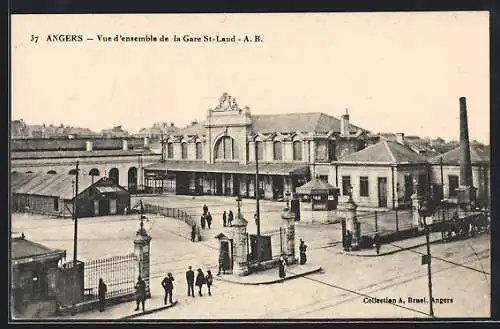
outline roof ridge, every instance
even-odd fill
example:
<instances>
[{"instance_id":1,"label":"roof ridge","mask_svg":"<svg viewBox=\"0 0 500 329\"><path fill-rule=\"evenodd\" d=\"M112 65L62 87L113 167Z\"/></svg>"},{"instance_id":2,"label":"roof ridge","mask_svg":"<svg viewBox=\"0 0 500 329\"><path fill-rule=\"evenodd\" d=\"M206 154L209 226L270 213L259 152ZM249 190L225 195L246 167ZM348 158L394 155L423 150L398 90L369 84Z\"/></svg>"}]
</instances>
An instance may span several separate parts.
<instances>
[{"instance_id":1,"label":"roof ridge","mask_svg":"<svg viewBox=\"0 0 500 329\"><path fill-rule=\"evenodd\" d=\"M397 163L397 161L390 147L389 146L388 142L389 142L388 140L385 140L381 142L385 145L387 151L391 158L393 162L393 163Z\"/></svg>"}]
</instances>

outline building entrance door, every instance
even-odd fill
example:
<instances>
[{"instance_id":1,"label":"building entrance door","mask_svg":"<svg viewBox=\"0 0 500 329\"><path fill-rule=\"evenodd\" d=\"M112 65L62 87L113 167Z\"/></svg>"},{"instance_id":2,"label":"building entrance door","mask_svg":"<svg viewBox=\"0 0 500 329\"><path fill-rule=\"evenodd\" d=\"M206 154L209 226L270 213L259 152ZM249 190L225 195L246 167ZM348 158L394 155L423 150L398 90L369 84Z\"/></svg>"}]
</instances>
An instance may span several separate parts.
<instances>
[{"instance_id":1,"label":"building entrance door","mask_svg":"<svg viewBox=\"0 0 500 329\"><path fill-rule=\"evenodd\" d=\"M215 195L222 195L222 174L218 173L216 173L215 176Z\"/></svg>"},{"instance_id":2,"label":"building entrance door","mask_svg":"<svg viewBox=\"0 0 500 329\"><path fill-rule=\"evenodd\" d=\"M221 245L222 261L222 266L224 270L228 271L232 270L233 265L232 262L233 257L232 252L232 240L228 240L230 241L221 241Z\"/></svg>"},{"instance_id":3,"label":"building entrance door","mask_svg":"<svg viewBox=\"0 0 500 329\"><path fill-rule=\"evenodd\" d=\"M284 190L283 177L281 176L272 176L272 181L273 195L273 199L279 199L283 197L283 188Z\"/></svg>"},{"instance_id":4,"label":"building entrance door","mask_svg":"<svg viewBox=\"0 0 500 329\"><path fill-rule=\"evenodd\" d=\"M237 174L233 174L233 195L235 196L239 196L240 194L240 176Z\"/></svg>"},{"instance_id":5,"label":"building entrance door","mask_svg":"<svg viewBox=\"0 0 500 329\"><path fill-rule=\"evenodd\" d=\"M379 207L383 208L387 207L387 178L385 177L379 177L378 180L378 199Z\"/></svg>"},{"instance_id":6,"label":"building entrance door","mask_svg":"<svg viewBox=\"0 0 500 329\"><path fill-rule=\"evenodd\" d=\"M100 200L99 201L99 215L101 216L108 215L109 213L110 207L109 203L109 199L104 198Z\"/></svg>"}]
</instances>

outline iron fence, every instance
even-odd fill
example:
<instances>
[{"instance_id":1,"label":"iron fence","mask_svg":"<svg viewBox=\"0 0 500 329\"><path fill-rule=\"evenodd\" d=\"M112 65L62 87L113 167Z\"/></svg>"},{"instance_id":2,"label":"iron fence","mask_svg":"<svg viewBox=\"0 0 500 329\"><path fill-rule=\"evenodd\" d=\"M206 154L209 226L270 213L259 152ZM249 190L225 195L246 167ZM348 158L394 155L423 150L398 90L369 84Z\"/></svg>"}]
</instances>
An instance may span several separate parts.
<instances>
[{"instance_id":1,"label":"iron fence","mask_svg":"<svg viewBox=\"0 0 500 329\"><path fill-rule=\"evenodd\" d=\"M285 228L280 227L279 229L271 230L262 232L258 238L256 235L247 233L247 247L248 263L251 264L257 263L259 261L267 261L279 258L285 250L286 246L287 233ZM257 243L257 239L261 240L260 241L260 259L257 255L257 250L258 246Z\"/></svg>"},{"instance_id":2,"label":"iron fence","mask_svg":"<svg viewBox=\"0 0 500 329\"><path fill-rule=\"evenodd\" d=\"M187 224L191 227L196 226L196 232L199 242L201 239L201 235L200 228L196 219L187 212L181 209L175 208L165 207L163 206L144 203L144 212L149 213L158 214L165 217L175 218L181 220Z\"/></svg>"},{"instance_id":3,"label":"iron fence","mask_svg":"<svg viewBox=\"0 0 500 329\"><path fill-rule=\"evenodd\" d=\"M135 281L137 277L137 260L135 254L127 254L129 255L115 256L88 261L84 263L84 296L88 299L97 299L98 295L99 279L102 278L107 286L106 298L110 298L119 295L131 293L135 291Z\"/></svg>"}]
</instances>

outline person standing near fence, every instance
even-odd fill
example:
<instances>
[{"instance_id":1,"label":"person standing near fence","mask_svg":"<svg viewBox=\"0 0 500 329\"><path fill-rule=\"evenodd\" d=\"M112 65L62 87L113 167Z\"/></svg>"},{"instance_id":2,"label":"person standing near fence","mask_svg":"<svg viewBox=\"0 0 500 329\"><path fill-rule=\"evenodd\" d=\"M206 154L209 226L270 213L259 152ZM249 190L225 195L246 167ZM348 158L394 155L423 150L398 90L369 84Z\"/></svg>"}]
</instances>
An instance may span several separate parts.
<instances>
[{"instance_id":1,"label":"person standing near fence","mask_svg":"<svg viewBox=\"0 0 500 329\"><path fill-rule=\"evenodd\" d=\"M102 312L104 311L105 305L105 299L107 291L107 286L103 280L102 278L99 278L98 292L99 304L99 311Z\"/></svg>"},{"instance_id":2,"label":"person standing near fence","mask_svg":"<svg viewBox=\"0 0 500 329\"><path fill-rule=\"evenodd\" d=\"M145 309L146 289L146 285L144 281L144 279L143 281L140 275L137 282L135 286L136 294L136 307L135 311L139 311L139 305L142 304L142 310L144 313Z\"/></svg>"},{"instance_id":3,"label":"person standing near fence","mask_svg":"<svg viewBox=\"0 0 500 329\"><path fill-rule=\"evenodd\" d=\"M211 214L210 213L209 211L206 216L206 218L208 229L212 228L211 227L212 219L213 219Z\"/></svg>"},{"instance_id":4,"label":"person standing near fence","mask_svg":"<svg viewBox=\"0 0 500 329\"><path fill-rule=\"evenodd\" d=\"M224 211L222 217L223 223L223 227L226 227L227 225L227 216L226 211Z\"/></svg>"},{"instance_id":5,"label":"person standing near fence","mask_svg":"<svg viewBox=\"0 0 500 329\"><path fill-rule=\"evenodd\" d=\"M211 287L213 283L213 278L212 274L210 270L207 270L207 274L205 278L206 283L207 285L208 291L208 295L211 296Z\"/></svg>"},{"instance_id":6,"label":"person standing near fence","mask_svg":"<svg viewBox=\"0 0 500 329\"><path fill-rule=\"evenodd\" d=\"M191 241L194 242L195 242L196 232L196 224L194 224L192 225L191 236Z\"/></svg>"},{"instance_id":7,"label":"person standing near fence","mask_svg":"<svg viewBox=\"0 0 500 329\"><path fill-rule=\"evenodd\" d=\"M203 296L202 293L202 287L205 283L205 276L201 269L202 268L198 268L197 270L196 285L199 289L199 296Z\"/></svg>"},{"instance_id":8,"label":"person standing near fence","mask_svg":"<svg viewBox=\"0 0 500 329\"><path fill-rule=\"evenodd\" d=\"M173 289L174 288L173 285L174 278L172 274L173 273L168 273L166 277L163 279L161 283L164 289L165 293L164 301L164 305L168 304L167 303L167 299L172 305L173 303L172 299Z\"/></svg>"},{"instance_id":9,"label":"person standing near fence","mask_svg":"<svg viewBox=\"0 0 500 329\"><path fill-rule=\"evenodd\" d=\"M379 254L380 252L381 243L379 234L377 233L376 233L373 240L374 241L374 245L376 249L376 253Z\"/></svg>"},{"instance_id":10,"label":"person standing near fence","mask_svg":"<svg viewBox=\"0 0 500 329\"><path fill-rule=\"evenodd\" d=\"M306 263L307 259L306 254L307 246L301 238L300 240L299 250L300 254L300 264L302 265Z\"/></svg>"},{"instance_id":11,"label":"person standing near fence","mask_svg":"<svg viewBox=\"0 0 500 329\"><path fill-rule=\"evenodd\" d=\"M186 273L186 279L188 287L188 296L192 296L194 299L194 273L191 266L190 267L189 265L188 270Z\"/></svg>"},{"instance_id":12,"label":"person standing near fence","mask_svg":"<svg viewBox=\"0 0 500 329\"><path fill-rule=\"evenodd\" d=\"M234 218L233 212L230 210L229 209L228 218L228 226L230 227L232 226L232 222Z\"/></svg>"},{"instance_id":13,"label":"person standing near fence","mask_svg":"<svg viewBox=\"0 0 500 329\"><path fill-rule=\"evenodd\" d=\"M286 261L283 255L281 255L279 259L279 277L282 279L284 279L286 275L285 271Z\"/></svg>"}]
</instances>

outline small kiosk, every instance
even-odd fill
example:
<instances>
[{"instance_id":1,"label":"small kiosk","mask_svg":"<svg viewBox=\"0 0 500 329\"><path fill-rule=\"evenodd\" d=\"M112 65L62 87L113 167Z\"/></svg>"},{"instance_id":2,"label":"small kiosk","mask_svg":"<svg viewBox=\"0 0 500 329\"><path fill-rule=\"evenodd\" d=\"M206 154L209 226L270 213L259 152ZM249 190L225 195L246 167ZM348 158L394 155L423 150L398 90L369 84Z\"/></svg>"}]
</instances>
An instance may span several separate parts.
<instances>
[{"instance_id":1,"label":"small kiosk","mask_svg":"<svg viewBox=\"0 0 500 329\"><path fill-rule=\"evenodd\" d=\"M233 269L233 257L232 253L233 247L233 240L224 234L220 233L214 237L219 240L219 265L222 272L227 274L231 274Z\"/></svg>"},{"instance_id":2,"label":"small kiosk","mask_svg":"<svg viewBox=\"0 0 500 329\"><path fill-rule=\"evenodd\" d=\"M334 210L337 209L339 189L325 181L318 178L312 180L301 186L296 188L296 193L300 201L300 221L305 222L333 222L335 219L335 214Z\"/></svg>"}]
</instances>

